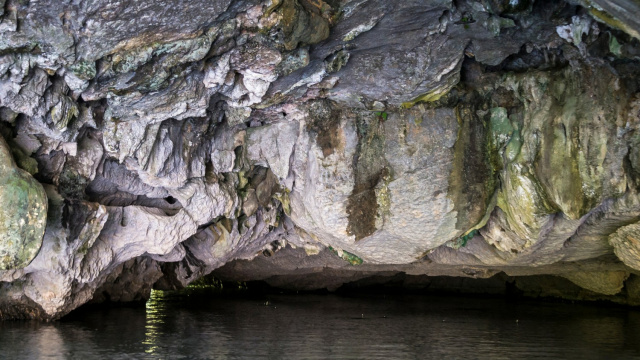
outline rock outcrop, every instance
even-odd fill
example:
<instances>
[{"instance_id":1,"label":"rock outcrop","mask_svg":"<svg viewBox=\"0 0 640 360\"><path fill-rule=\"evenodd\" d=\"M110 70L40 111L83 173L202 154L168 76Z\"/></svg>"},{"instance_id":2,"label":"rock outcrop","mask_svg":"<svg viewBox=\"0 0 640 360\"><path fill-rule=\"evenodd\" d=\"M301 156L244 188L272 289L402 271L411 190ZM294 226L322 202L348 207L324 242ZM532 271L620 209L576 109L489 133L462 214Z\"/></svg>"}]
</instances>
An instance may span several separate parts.
<instances>
[{"instance_id":1,"label":"rock outcrop","mask_svg":"<svg viewBox=\"0 0 640 360\"><path fill-rule=\"evenodd\" d=\"M471 277L557 275L592 293L610 297L628 293L632 304L640 269L640 48L637 2L629 0L551 1L351 0L65 1L52 3L0 0L0 135L0 311L0 318L56 319L88 301L137 301L147 297L150 289L179 289L219 268L221 276L242 281L268 279L275 285L293 288L332 288L377 274L439 275Z\"/></svg>"},{"instance_id":2,"label":"rock outcrop","mask_svg":"<svg viewBox=\"0 0 640 360\"><path fill-rule=\"evenodd\" d=\"M4 205L0 211L0 233L2 237L0 244L0 270L7 270L25 267L35 258L41 246L46 223L47 199L43 187L30 174L16 166L5 140L0 137L0 203Z\"/></svg>"}]
</instances>

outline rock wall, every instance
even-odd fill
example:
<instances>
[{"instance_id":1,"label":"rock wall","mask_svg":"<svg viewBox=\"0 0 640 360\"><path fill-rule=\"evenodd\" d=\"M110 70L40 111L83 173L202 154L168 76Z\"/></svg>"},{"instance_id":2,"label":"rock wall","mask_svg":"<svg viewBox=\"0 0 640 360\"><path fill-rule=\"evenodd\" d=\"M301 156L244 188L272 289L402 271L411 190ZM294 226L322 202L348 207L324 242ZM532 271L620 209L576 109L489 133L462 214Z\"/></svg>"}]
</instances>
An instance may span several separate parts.
<instances>
[{"instance_id":1,"label":"rock wall","mask_svg":"<svg viewBox=\"0 0 640 360\"><path fill-rule=\"evenodd\" d=\"M67 1L51 2L0 0L0 135L0 296L0 318L56 319L86 302L143 300L152 288L178 289L230 262L255 259L249 271L223 271L227 278L262 279L274 269L289 276L279 285L293 287L308 275L314 281L299 288L331 287L376 274L441 275L486 278L504 272L507 276L556 275L594 293L613 297L640 274L640 152L640 51L637 1L620 0L575 1L425 0L415 1L349 0Z\"/></svg>"}]
</instances>

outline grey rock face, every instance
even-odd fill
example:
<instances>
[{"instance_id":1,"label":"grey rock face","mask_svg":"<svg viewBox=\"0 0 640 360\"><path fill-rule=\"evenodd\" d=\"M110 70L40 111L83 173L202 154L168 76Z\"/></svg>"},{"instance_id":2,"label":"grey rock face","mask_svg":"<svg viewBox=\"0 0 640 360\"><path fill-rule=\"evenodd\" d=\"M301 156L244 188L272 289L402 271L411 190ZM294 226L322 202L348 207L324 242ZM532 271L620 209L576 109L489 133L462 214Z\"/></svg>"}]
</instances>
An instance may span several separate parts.
<instances>
[{"instance_id":1,"label":"grey rock face","mask_svg":"<svg viewBox=\"0 0 640 360\"><path fill-rule=\"evenodd\" d=\"M449 275L485 278L504 271L505 276L556 275L601 296L617 296L623 287L633 289L640 269L635 225L640 219L640 137L640 50L637 21L620 9L636 9L631 1L406 1L353 0L73 1L55 3L0 1L0 135L1 178L20 178L30 202L10 203L0 214L0 289L0 318L56 319L88 301L139 301L152 289L178 289L223 266L224 277L241 281L266 279L279 286L295 288L331 288L376 274ZM0 184L2 200L17 188L6 181ZM37 219L26 228L19 221L26 217Z\"/></svg>"}]
</instances>

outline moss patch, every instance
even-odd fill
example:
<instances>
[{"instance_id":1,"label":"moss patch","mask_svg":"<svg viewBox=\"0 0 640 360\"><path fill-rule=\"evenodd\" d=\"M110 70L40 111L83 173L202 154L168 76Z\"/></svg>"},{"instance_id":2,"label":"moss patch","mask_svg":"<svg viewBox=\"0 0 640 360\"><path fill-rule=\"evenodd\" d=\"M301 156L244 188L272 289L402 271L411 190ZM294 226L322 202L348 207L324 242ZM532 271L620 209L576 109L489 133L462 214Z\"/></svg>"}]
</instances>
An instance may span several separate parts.
<instances>
[{"instance_id":1,"label":"moss patch","mask_svg":"<svg viewBox=\"0 0 640 360\"><path fill-rule=\"evenodd\" d=\"M3 206L0 210L0 233L2 237L0 244L0 270L4 270L21 268L29 264L35 257L40 249L46 224L47 210L47 198L43 188L33 177L23 170L16 167L4 140L0 135L0 202Z\"/></svg>"},{"instance_id":2,"label":"moss patch","mask_svg":"<svg viewBox=\"0 0 640 360\"><path fill-rule=\"evenodd\" d=\"M446 245L451 248L456 249L466 246L467 242L476 235L477 235L479 231L477 229L473 229L466 234L458 238L447 243Z\"/></svg>"},{"instance_id":3,"label":"moss patch","mask_svg":"<svg viewBox=\"0 0 640 360\"><path fill-rule=\"evenodd\" d=\"M345 250L335 249L333 247L329 246L329 250L330 250L343 259L352 265L360 265L364 262L361 258L356 255L346 251Z\"/></svg>"}]
</instances>

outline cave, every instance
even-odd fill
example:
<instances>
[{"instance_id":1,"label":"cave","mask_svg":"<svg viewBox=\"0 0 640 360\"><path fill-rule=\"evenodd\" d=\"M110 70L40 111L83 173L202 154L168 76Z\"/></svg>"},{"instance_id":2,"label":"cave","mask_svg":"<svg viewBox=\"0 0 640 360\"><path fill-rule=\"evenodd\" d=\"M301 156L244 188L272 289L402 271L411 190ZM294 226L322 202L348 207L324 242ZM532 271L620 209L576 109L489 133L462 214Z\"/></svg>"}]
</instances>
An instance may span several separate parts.
<instances>
[{"instance_id":1,"label":"cave","mask_svg":"<svg viewBox=\"0 0 640 360\"><path fill-rule=\"evenodd\" d=\"M288 309L290 318L321 322L322 316L296 307L297 303L347 315L326 320L334 327L362 329L355 338L367 344L364 328L391 329L384 337L402 331L404 316L416 315L416 324L446 326L429 336L454 337L468 315L482 328L496 321L500 333L513 335L510 326L562 326L551 312L566 312L567 332L581 331L582 315L619 335L613 340L594 335L591 344L617 343L618 350L603 347L579 354L622 358L640 350L629 327L640 325L640 4L634 0L156 0L37 1L0 0L0 357L77 356L82 351L64 348L69 341L65 323L98 327L129 321L146 336L129 356L223 358L197 345L198 353L160 353L162 335L154 335L154 320L169 329L190 329L187 319L203 326L200 317L186 312L205 305L208 316L225 317L218 307L228 307L249 335L261 338L238 314L249 313L264 327L295 339L297 323L252 312L254 302L264 311ZM322 352L298 353L314 341L279 344L276 335L253 347L238 344L224 356L282 358L465 357L458 353L415 343L428 340L407 335L405 341L369 354L334 337ZM25 323L36 324L33 334L54 331L61 347L38 353L2 352L13 340ZM524 356L572 357L568 347L583 349L578 340L570 337L567 348L549 346L549 353L528 353ZM481 359L514 355L471 342ZM456 326L444 324L455 302L466 315L450 314ZM221 334L241 332L227 318ZM92 347L111 346L94 339ZM396 310L379 307L388 300ZM361 300L362 312L349 299ZM122 356L114 347L107 357Z\"/></svg>"}]
</instances>

